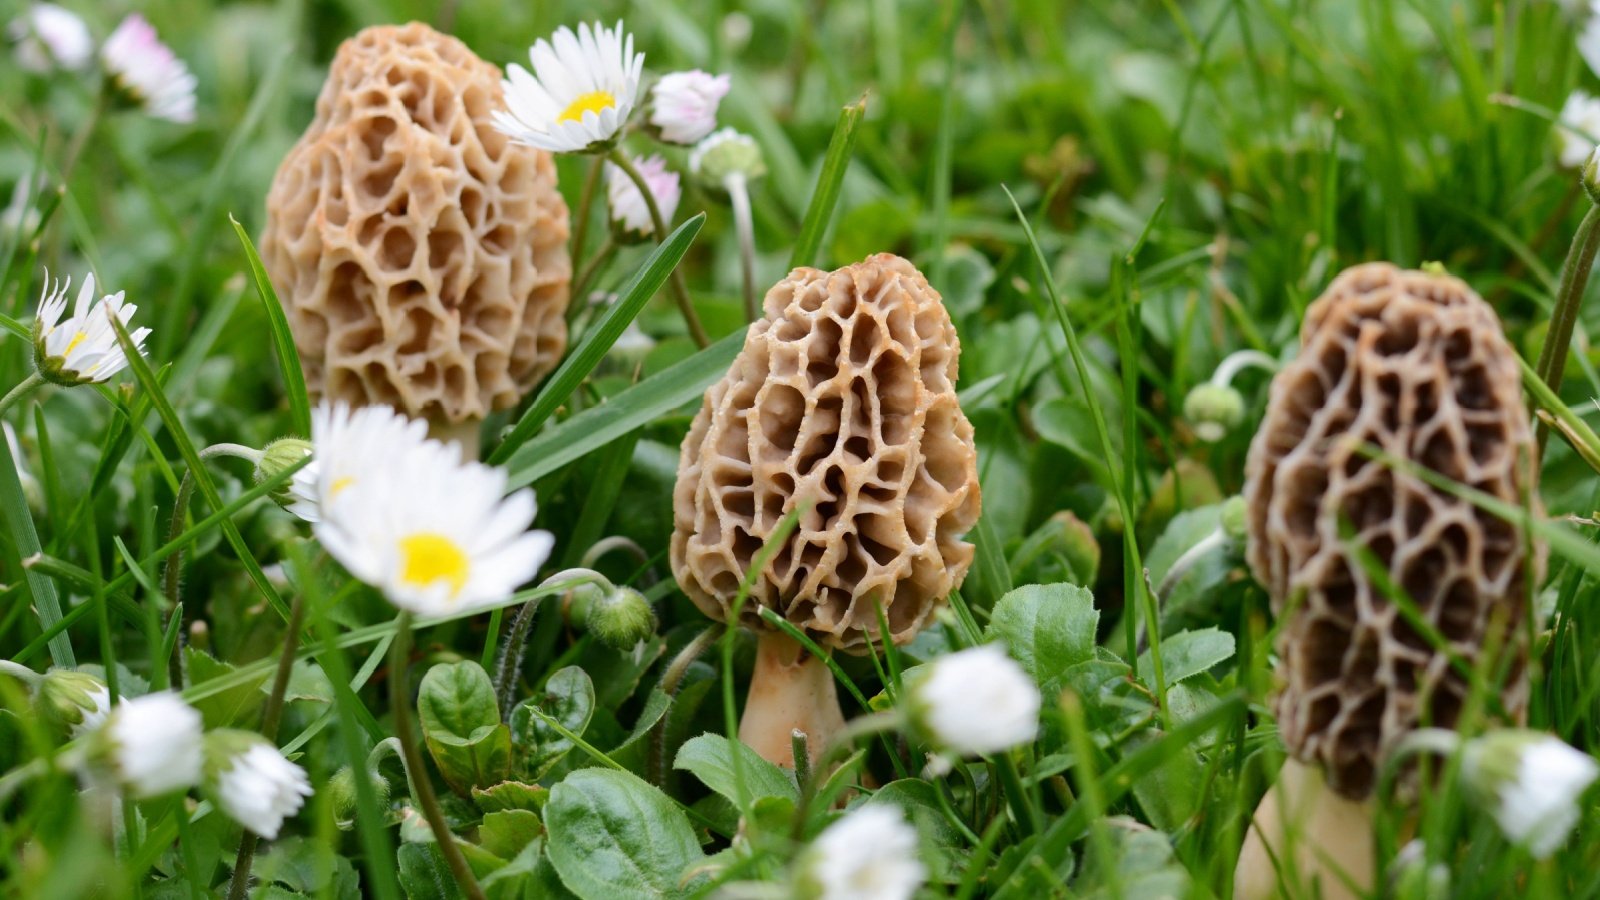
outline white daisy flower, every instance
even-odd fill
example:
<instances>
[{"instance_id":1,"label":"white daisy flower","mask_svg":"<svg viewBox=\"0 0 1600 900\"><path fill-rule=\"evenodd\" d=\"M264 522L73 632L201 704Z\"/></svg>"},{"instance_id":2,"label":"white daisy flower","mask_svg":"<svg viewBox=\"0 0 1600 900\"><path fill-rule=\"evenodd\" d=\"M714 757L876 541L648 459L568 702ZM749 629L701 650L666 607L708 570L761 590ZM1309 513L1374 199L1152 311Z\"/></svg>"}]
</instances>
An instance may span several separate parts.
<instances>
[{"instance_id":1,"label":"white daisy flower","mask_svg":"<svg viewBox=\"0 0 1600 900\"><path fill-rule=\"evenodd\" d=\"M1600 98L1593 97L1583 90L1573 90L1563 105L1556 128L1558 143L1558 157L1560 165L1567 168L1581 167L1589 158L1600 138Z\"/></svg>"},{"instance_id":2,"label":"white daisy flower","mask_svg":"<svg viewBox=\"0 0 1600 900\"><path fill-rule=\"evenodd\" d=\"M913 896L926 878L926 869L918 857L918 835L898 808L887 805L867 805L847 814L824 830L802 856L800 879L806 895L823 900L904 900Z\"/></svg>"},{"instance_id":3,"label":"white daisy flower","mask_svg":"<svg viewBox=\"0 0 1600 900\"><path fill-rule=\"evenodd\" d=\"M88 63L93 51L93 41L87 26L75 13L51 3L34 3L20 16L9 23L6 34L14 45L15 58L19 68L36 73L46 73L57 67L66 70L80 70Z\"/></svg>"},{"instance_id":4,"label":"white daisy flower","mask_svg":"<svg viewBox=\"0 0 1600 900\"><path fill-rule=\"evenodd\" d=\"M105 760L120 783L139 799L156 797L199 784L202 768L202 722L200 714L173 692L163 691L124 701L115 706L95 734L101 759Z\"/></svg>"},{"instance_id":5,"label":"white daisy flower","mask_svg":"<svg viewBox=\"0 0 1600 900\"><path fill-rule=\"evenodd\" d=\"M558 30L550 43L542 38L529 50L533 73L514 63L507 67L508 76L502 83L507 110L494 112L494 126L513 140L555 153L592 151L609 147L627 122L636 102L645 55L634 53L632 36L624 34L620 20L613 30L597 24L581 24L576 34L566 26Z\"/></svg>"},{"instance_id":6,"label":"white daisy flower","mask_svg":"<svg viewBox=\"0 0 1600 900\"><path fill-rule=\"evenodd\" d=\"M673 144L691 145L706 137L715 128L717 112L721 101L731 89L730 75L714 75L698 70L664 74L652 88L650 94L649 123L662 140Z\"/></svg>"},{"instance_id":7,"label":"white daisy flower","mask_svg":"<svg viewBox=\"0 0 1600 900\"><path fill-rule=\"evenodd\" d=\"M606 167L609 212L614 225L629 239L648 237L654 233L653 221L644 197L633 180L617 165L607 162ZM664 222L670 224L674 216L681 197L680 176L667 168L665 160L658 155L634 159L633 164L652 193Z\"/></svg>"},{"instance_id":8,"label":"white daisy flower","mask_svg":"<svg viewBox=\"0 0 1600 900\"><path fill-rule=\"evenodd\" d=\"M987 644L934 659L916 678L909 691L909 710L913 721L940 753L933 766L936 772L948 769L947 755L966 756L998 752L1033 740L1037 734L1042 695L1032 679L1006 652L1001 644Z\"/></svg>"},{"instance_id":9,"label":"white daisy flower","mask_svg":"<svg viewBox=\"0 0 1600 900\"><path fill-rule=\"evenodd\" d=\"M263 838L271 840L276 838L285 819L296 815L313 791L306 773L301 767L289 761L279 750L257 734L229 729L221 729L207 734L205 740L207 786L220 808L233 820Z\"/></svg>"},{"instance_id":10,"label":"white daisy flower","mask_svg":"<svg viewBox=\"0 0 1600 900\"><path fill-rule=\"evenodd\" d=\"M180 123L188 123L194 121L197 81L185 64L159 38L154 28L137 12L124 19L101 48L100 59L105 72L125 98L154 117Z\"/></svg>"},{"instance_id":11,"label":"white daisy flower","mask_svg":"<svg viewBox=\"0 0 1600 900\"><path fill-rule=\"evenodd\" d=\"M316 523L331 503L364 478L375 471L375 461L392 452L401 452L427 441L427 422L409 418L386 406L371 406L352 410L347 404L323 401L312 413L312 451L314 459L296 472L290 483L287 510L308 522Z\"/></svg>"},{"instance_id":12,"label":"white daisy flower","mask_svg":"<svg viewBox=\"0 0 1600 900\"><path fill-rule=\"evenodd\" d=\"M1581 817L1580 797L1600 774L1600 766L1592 757L1545 733L1516 729L1493 731L1468 743L1462 757L1462 776L1475 795L1489 806L1504 835L1513 843L1524 845L1535 858L1545 859L1559 849Z\"/></svg>"},{"instance_id":13,"label":"white daisy flower","mask_svg":"<svg viewBox=\"0 0 1600 900\"><path fill-rule=\"evenodd\" d=\"M528 531L537 509L533 492L525 488L505 497L506 475L502 469L462 460L458 448L430 440L415 444L383 447L365 460L367 468L334 502L324 502L314 531L325 548L357 578L379 588L395 606L425 616L476 612L506 604L518 587L532 578L549 555L555 539L546 531Z\"/></svg>"},{"instance_id":14,"label":"white daisy flower","mask_svg":"<svg viewBox=\"0 0 1600 900\"><path fill-rule=\"evenodd\" d=\"M45 284L35 322L33 336L37 369L47 380L64 385L106 381L127 366L127 359L110 324L110 317L115 316L126 327L138 307L124 302L124 291L95 300L96 286L92 273L85 278L74 304L72 314L64 319L70 283L50 282L46 272ZM134 346L143 352L143 340L151 333L148 327L129 331Z\"/></svg>"}]
</instances>

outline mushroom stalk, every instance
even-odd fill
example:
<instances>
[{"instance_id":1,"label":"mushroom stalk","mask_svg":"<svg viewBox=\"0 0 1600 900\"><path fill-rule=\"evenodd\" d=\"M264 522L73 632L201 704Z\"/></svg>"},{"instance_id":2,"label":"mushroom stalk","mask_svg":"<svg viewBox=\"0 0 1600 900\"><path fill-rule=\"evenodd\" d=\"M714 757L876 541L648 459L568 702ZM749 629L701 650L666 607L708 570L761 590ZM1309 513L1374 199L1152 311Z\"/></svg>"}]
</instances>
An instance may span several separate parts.
<instances>
[{"instance_id":1,"label":"mushroom stalk","mask_svg":"<svg viewBox=\"0 0 1600 900\"><path fill-rule=\"evenodd\" d=\"M746 704L739 728L739 739L765 759L787 768L795 768L792 735L797 730L806 734L809 754L813 762L832 743L844 724L834 679L825 661L812 655L793 639L780 632L762 632L758 637L756 660Z\"/></svg>"},{"instance_id":2,"label":"mushroom stalk","mask_svg":"<svg viewBox=\"0 0 1600 900\"><path fill-rule=\"evenodd\" d=\"M1274 785L1265 793L1253 817L1238 861L1234 882L1234 900L1266 900L1282 896L1319 896L1327 900L1356 900L1370 895L1374 879L1374 802L1370 799L1358 802L1330 790L1320 770L1291 758L1286 760Z\"/></svg>"}]
</instances>

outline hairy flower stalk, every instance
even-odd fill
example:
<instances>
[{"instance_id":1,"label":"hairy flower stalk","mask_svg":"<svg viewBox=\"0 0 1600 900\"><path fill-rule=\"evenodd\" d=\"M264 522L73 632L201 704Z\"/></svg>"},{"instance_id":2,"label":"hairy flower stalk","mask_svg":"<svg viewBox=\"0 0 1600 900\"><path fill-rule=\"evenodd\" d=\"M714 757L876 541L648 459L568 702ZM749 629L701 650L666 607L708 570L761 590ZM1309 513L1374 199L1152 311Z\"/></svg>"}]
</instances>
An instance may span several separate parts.
<instances>
[{"instance_id":1,"label":"hairy flower stalk","mask_svg":"<svg viewBox=\"0 0 1600 900\"><path fill-rule=\"evenodd\" d=\"M756 294L754 270L755 260L754 229L749 196L749 182L764 175L766 170L759 146L749 137L731 128L724 128L702 139L689 156L689 171L709 187L727 194L733 212L740 249L744 301L747 321L753 322L760 318L759 299Z\"/></svg>"},{"instance_id":2,"label":"hairy flower stalk","mask_svg":"<svg viewBox=\"0 0 1600 900\"><path fill-rule=\"evenodd\" d=\"M1600 248L1600 170L1600 147L1596 147L1584 168L1581 177L1582 184L1592 203L1576 231L1562 272L1546 337L1535 366L1535 371L1554 393L1560 390L1574 330L1596 253ZM1541 456L1548 439L1549 427L1542 420L1537 427L1537 450Z\"/></svg>"},{"instance_id":3,"label":"hairy flower stalk","mask_svg":"<svg viewBox=\"0 0 1600 900\"><path fill-rule=\"evenodd\" d=\"M608 155L608 160L619 168L636 186L645 203L653 227L654 237L658 244L666 239L668 232L665 221L654 194L641 172L621 150L613 148ZM675 300L692 338L698 347L703 348L709 345L709 339L693 305L680 267L675 266L669 277Z\"/></svg>"}]
</instances>

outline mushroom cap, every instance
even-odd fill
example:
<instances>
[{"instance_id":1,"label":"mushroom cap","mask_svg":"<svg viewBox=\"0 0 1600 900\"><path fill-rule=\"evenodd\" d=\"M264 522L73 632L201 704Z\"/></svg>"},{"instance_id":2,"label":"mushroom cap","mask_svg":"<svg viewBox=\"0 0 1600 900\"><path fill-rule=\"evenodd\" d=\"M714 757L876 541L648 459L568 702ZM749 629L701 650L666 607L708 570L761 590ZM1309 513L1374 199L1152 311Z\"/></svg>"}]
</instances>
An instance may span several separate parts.
<instances>
[{"instance_id":1,"label":"mushroom cap","mask_svg":"<svg viewBox=\"0 0 1600 900\"><path fill-rule=\"evenodd\" d=\"M768 537L791 511L806 504L796 528L760 570L741 614L742 625L765 629L757 609L771 608L825 646L856 651L879 632L879 603L895 642L908 641L962 581L975 551L963 538L980 513L973 429L959 407L955 387L960 342L937 293L911 263L895 255L880 254L833 272L798 267L766 294L763 318L749 327L744 346L727 375L712 387L683 444L674 500L673 571L682 589L708 616L726 622L744 576Z\"/></svg>"},{"instance_id":2,"label":"mushroom cap","mask_svg":"<svg viewBox=\"0 0 1600 900\"><path fill-rule=\"evenodd\" d=\"M1398 740L1422 724L1453 728L1468 692L1468 682L1402 612L1366 566L1382 570L1461 657L1473 664L1488 644L1512 655L1503 700L1508 715L1520 718L1528 698L1521 624L1528 584L1543 577L1543 549L1529 555L1527 537L1516 525L1425 482L1404 465L1430 470L1506 502L1540 511L1532 463L1534 449L1518 364L1492 309L1459 279L1372 262L1345 270L1306 312L1300 355L1274 377L1266 414L1250 448L1247 468L1248 560L1280 616L1278 725L1292 756L1324 766L1331 788L1357 800L1369 793L1382 762ZM1369 456L1368 446L1404 462L1397 466Z\"/></svg>"},{"instance_id":3,"label":"mushroom cap","mask_svg":"<svg viewBox=\"0 0 1600 900\"><path fill-rule=\"evenodd\" d=\"M567 249L568 215L550 154L511 143L490 124L493 111L503 105L499 69L477 57L461 42L418 23L367 28L340 46L318 100L315 119L279 167L269 194L262 258L287 311L311 392L358 405L382 403L434 421L458 423L510 405L557 363L565 347L571 264Z\"/></svg>"}]
</instances>

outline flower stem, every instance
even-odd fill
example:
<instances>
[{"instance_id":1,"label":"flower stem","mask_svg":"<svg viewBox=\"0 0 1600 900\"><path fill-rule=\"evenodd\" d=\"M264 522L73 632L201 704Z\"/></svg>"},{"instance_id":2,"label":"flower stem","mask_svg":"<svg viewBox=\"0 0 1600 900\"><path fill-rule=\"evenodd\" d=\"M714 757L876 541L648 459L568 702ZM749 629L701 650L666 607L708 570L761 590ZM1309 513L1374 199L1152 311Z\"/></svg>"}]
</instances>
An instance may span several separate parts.
<instances>
[{"instance_id":1,"label":"flower stem","mask_svg":"<svg viewBox=\"0 0 1600 900\"><path fill-rule=\"evenodd\" d=\"M606 158L597 155L592 161L591 166L583 184L577 209L576 219L572 233L571 256L575 270L583 253L594 196ZM577 289L575 284L572 293L573 301L577 298Z\"/></svg>"},{"instance_id":2,"label":"flower stem","mask_svg":"<svg viewBox=\"0 0 1600 900\"><path fill-rule=\"evenodd\" d=\"M1262 351L1246 349L1235 352L1224 359L1215 371L1210 381L1213 385L1228 386L1231 382L1232 378L1245 369L1253 366L1275 372L1279 365L1276 359Z\"/></svg>"},{"instance_id":3,"label":"flower stem","mask_svg":"<svg viewBox=\"0 0 1600 900\"><path fill-rule=\"evenodd\" d=\"M299 635L305 620L305 605L304 592L296 591L292 600L289 620L270 693L263 709L260 732L266 740L275 744L287 689L294 665ZM246 828L242 834L229 891L229 900L246 900L249 893L249 881L258 839L254 832Z\"/></svg>"},{"instance_id":4,"label":"flower stem","mask_svg":"<svg viewBox=\"0 0 1600 900\"><path fill-rule=\"evenodd\" d=\"M725 627L719 624L712 624L704 629L681 650L670 663L662 676L660 687L669 699L675 697L690 666L719 640ZM667 716L663 715L652 727L650 737L650 782L659 787L663 787L668 771L666 756L666 734Z\"/></svg>"},{"instance_id":5,"label":"flower stem","mask_svg":"<svg viewBox=\"0 0 1600 900\"><path fill-rule=\"evenodd\" d=\"M2 414L44 384L45 380L43 375L35 371L2 397L0 397L0 414Z\"/></svg>"},{"instance_id":6,"label":"flower stem","mask_svg":"<svg viewBox=\"0 0 1600 900\"><path fill-rule=\"evenodd\" d=\"M651 216L655 240L659 243L667 238L666 224L662 216L655 196L638 170L620 149L612 149L608 158L632 180L643 198ZM675 266L669 276L677 304L688 328L691 337L699 348L704 348L709 345L709 340L693 306L680 269Z\"/></svg>"},{"instance_id":7,"label":"flower stem","mask_svg":"<svg viewBox=\"0 0 1600 900\"><path fill-rule=\"evenodd\" d=\"M618 246L614 239L608 236L594 256L584 266L582 270L573 282L571 291L572 299L568 309L575 311L571 318L576 318L576 312L586 306L582 299L585 290L599 271L614 254Z\"/></svg>"},{"instance_id":8,"label":"flower stem","mask_svg":"<svg viewBox=\"0 0 1600 900\"><path fill-rule=\"evenodd\" d=\"M1596 252L1600 247L1600 205L1591 206L1577 229L1562 272L1549 328L1535 368L1541 379L1555 392L1559 392L1575 325ZM1542 456L1550 428L1541 421L1537 429L1538 456Z\"/></svg>"},{"instance_id":9,"label":"flower stem","mask_svg":"<svg viewBox=\"0 0 1600 900\"><path fill-rule=\"evenodd\" d=\"M391 710L404 761L413 781L413 798L420 807L435 837L438 848L459 887L470 900L485 900L485 896L450 829L426 771L420 749L411 725L409 688L406 673L411 644L411 613L402 611L397 619L397 631L390 649Z\"/></svg>"},{"instance_id":10,"label":"flower stem","mask_svg":"<svg viewBox=\"0 0 1600 900\"><path fill-rule=\"evenodd\" d=\"M754 228L746 176L741 172L732 172L724 180L723 185L730 198L740 249L743 297L747 321L753 323L760 317L760 308L756 294L754 269L755 263Z\"/></svg>"}]
</instances>

